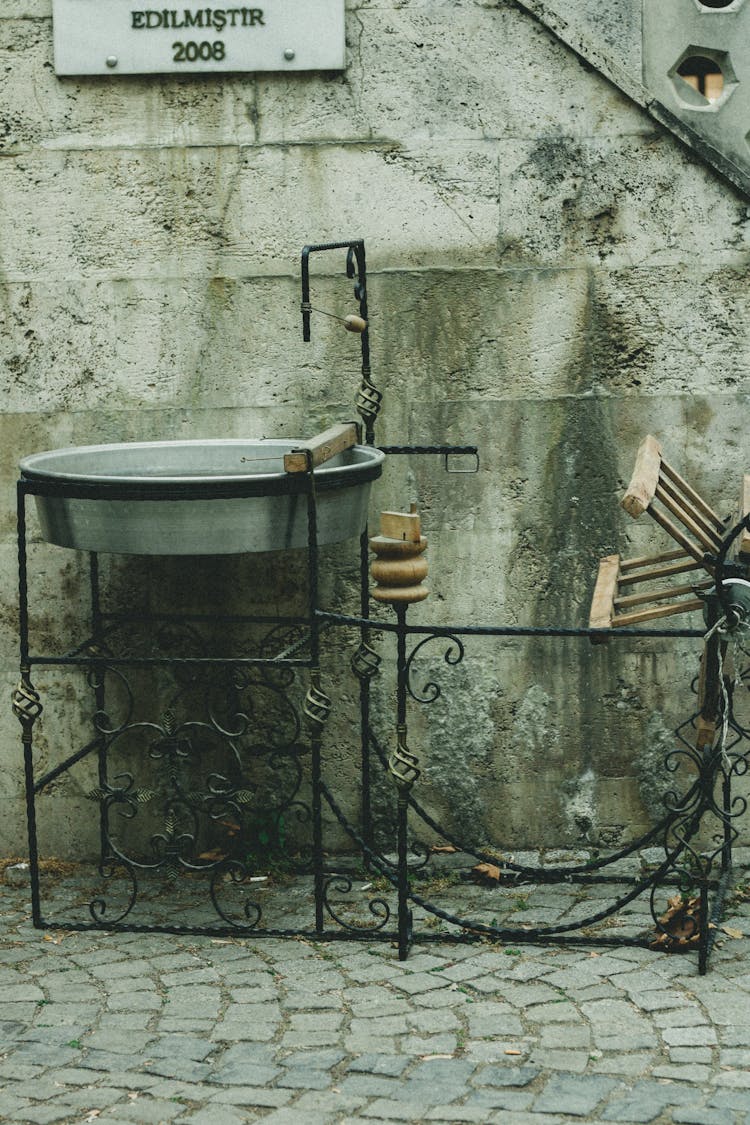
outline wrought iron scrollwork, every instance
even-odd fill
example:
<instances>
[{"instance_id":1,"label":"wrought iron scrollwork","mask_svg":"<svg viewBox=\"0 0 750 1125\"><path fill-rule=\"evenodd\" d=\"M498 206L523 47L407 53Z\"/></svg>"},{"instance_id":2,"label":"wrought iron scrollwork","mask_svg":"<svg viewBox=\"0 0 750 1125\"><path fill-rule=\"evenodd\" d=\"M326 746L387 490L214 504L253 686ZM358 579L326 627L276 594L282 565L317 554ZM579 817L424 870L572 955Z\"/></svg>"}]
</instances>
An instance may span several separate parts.
<instances>
[{"instance_id":1,"label":"wrought iron scrollwork","mask_svg":"<svg viewBox=\"0 0 750 1125\"><path fill-rule=\"evenodd\" d=\"M95 897L88 903L88 910L94 922L98 924L116 925L124 921L133 909L138 897L138 882L134 869L124 860L119 858L102 860L99 865L98 872L103 881L108 882L120 876L126 880L127 889L125 893L125 902L118 912L111 909L111 895L108 899L103 894Z\"/></svg>"},{"instance_id":2,"label":"wrought iron scrollwork","mask_svg":"<svg viewBox=\"0 0 750 1125\"><path fill-rule=\"evenodd\" d=\"M361 643L351 662L360 683L363 759L381 762L380 793L387 791L388 809L397 803L397 857L393 853L393 827L387 857L373 848L372 818L361 833L347 820L325 783L320 740L333 703L320 687L318 615L334 620L318 609L316 588L309 617L272 622L269 618L228 618L253 639L232 662L214 654L225 650L216 633L207 649L195 628L172 623L148 633L132 661L115 657L101 644L86 653L86 641L72 653L77 664L84 653L96 702L93 740L50 771L30 791L32 797L85 758L96 759L98 784L88 793L99 804L103 889L87 903L94 925L126 925L150 878L158 893L179 874L190 888L202 877L212 920L240 933L260 929L267 900L259 872L272 870L269 855L279 851L313 874L316 933L322 934L324 912L349 934L398 940L399 956L405 956L412 939L412 904L461 931L455 938L488 934L520 941L576 939L581 930L604 923L641 895L648 898L656 933L671 934L656 904L662 889L673 884L689 906L681 935L689 944L706 943L708 889L720 864L723 879L748 798L731 794L731 781L749 772L750 758L740 744L750 728L734 714L735 693L720 669L713 741L695 742L696 717L677 731L678 745L666 755L666 771L673 779L659 824L614 854L547 868L486 856L447 833L411 795L422 766L407 742L407 696L421 704L433 704L443 693L438 677L418 676L419 658L429 643L444 642L443 663L452 667L463 662L465 635L590 636L587 630L456 627L434 631L407 627L405 607L398 615L396 747L389 756L377 745L370 724L370 679L377 673L381 658L369 642L379 622L336 616L337 624L359 626ZM576 883L615 881L607 866L657 842L664 849L660 862L634 879L628 873L625 890L606 904L597 901L588 917L575 910L556 924L518 929L464 919L441 908L417 891L428 882L417 872L411 835L419 822L457 851L497 864L501 880ZM380 894L365 901L350 874L336 873L325 861L322 808L326 807L372 872L377 871L398 895L398 911ZM41 713L40 698L25 667L13 703L31 761L31 728ZM370 430L381 401L363 354L362 413ZM306 845L291 844L293 825L312 821L310 861L307 868L298 860ZM135 665L136 687L145 686L144 705L118 666ZM293 665L309 666L311 685L305 699ZM315 544L315 499L312 479L308 544ZM310 808L300 799L309 765ZM161 721L147 721L159 693ZM433 849L417 843L420 861L426 863ZM156 651L161 645L180 654L164 660ZM97 643L111 632L94 624ZM356 252L350 248L348 266L354 271ZM397 922L397 935L387 932L389 919ZM317 558L309 576L317 583ZM366 594L366 565L362 571L362 590ZM361 278L356 295L366 299Z\"/></svg>"},{"instance_id":3,"label":"wrought iron scrollwork","mask_svg":"<svg viewBox=\"0 0 750 1125\"><path fill-rule=\"evenodd\" d=\"M208 876L208 904L221 922L243 930L259 926L262 916L261 906L248 891L259 863L305 870L310 865L295 825L304 826L311 819L311 809L298 797L303 783L303 754L301 714L294 701L295 670L267 665L247 667L224 662L215 667L180 665L176 690L166 693L170 701L160 721L133 720L134 693L121 669L97 661L87 677L99 703L94 725L99 739L99 781L86 795L100 806L103 888L90 905L91 917L103 924L123 923L138 902L149 897L145 878L159 876L173 883L180 874ZM126 905L113 908L108 900L126 874L130 889ZM137 820L152 828L148 837L127 827ZM197 631L190 630L191 651L199 651ZM119 695L117 715L113 718L109 696ZM319 719L326 708L316 699L314 715ZM155 688L165 691L164 677L161 673Z\"/></svg>"},{"instance_id":4,"label":"wrought iron scrollwork","mask_svg":"<svg viewBox=\"0 0 750 1125\"><path fill-rule=\"evenodd\" d=\"M133 692L127 679L121 670L110 665L97 663L88 671L87 680L97 699L107 699L107 710L97 708L92 718L94 728L97 733L106 736L111 736L126 728L132 720L135 702ZM118 720L111 714L113 693L120 696L121 715Z\"/></svg>"},{"instance_id":5,"label":"wrought iron scrollwork","mask_svg":"<svg viewBox=\"0 0 750 1125\"><path fill-rule=\"evenodd\" d=\"M434 703L442 694L442 689L435 681L429 681L419 689L415 689L413 684L414 670L414 661L418 654L428 645L438 640L449 642L443 657L445 663L450 666L456 666L463 661L465 653L463 642L456 636L445 633L429 634L413 648L406 661L407 689L412 699L418 703L427 704Z\"/></svg>"},{"instance_id":6,"label":"wrought iron scrollwork","mask_svg":"<svg viewBox=\"0 0 750 1125\"><path fill-rule=\"evenodd\" d=\"M248 865L236 859L228 859L216 865L211 875L209 892L212 904L218 916L234 928L246 929L250 930L256 928L262 920L262 909L259 903L246 896L241 899L240 917L236 913L230 913L228 905L222 902L222 894L226 898L233 888L244 888L252 877Z\"/></svg>"},{"instance_id":7,"label":"wrought iron scrollwork","mask_svg":"<svg viewBox=\"0 0 750 1125\"><path fill-rule=\"evenodd\" d=\"M380 897L368 899L366 904L358 905L347 903L346 908L353 913L353 917L345 917L341 906L334 907L330 897L332 892L342 895L352 894L353 880L347 873L329 874L325 879L323 890L323 901L324 909L333 920L345 930L365 936L382 930L388 923L391 917L391 910L386 900ZM361 905L365 907L374 920L368 924L359 920L358 915Z\"/></svg>"}]
</instances>

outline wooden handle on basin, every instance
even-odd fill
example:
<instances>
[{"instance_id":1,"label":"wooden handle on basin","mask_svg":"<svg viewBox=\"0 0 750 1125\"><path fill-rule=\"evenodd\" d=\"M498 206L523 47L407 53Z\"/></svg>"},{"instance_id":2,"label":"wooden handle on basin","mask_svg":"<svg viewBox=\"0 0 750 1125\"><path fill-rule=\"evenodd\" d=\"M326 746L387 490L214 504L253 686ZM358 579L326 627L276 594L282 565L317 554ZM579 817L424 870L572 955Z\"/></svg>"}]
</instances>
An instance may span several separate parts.
<instances>
[{"instance_id":1,"label":"wooden handle on basin","mask_svg":"<svg viewBox=\"0 0 750 1125\"><path fill-rule=\"evenodd\" d=\"M295 473L306 472L308 468L308 452L312 454L312 467L317 467L337 454L355 445L358 440L358 429L356 423L344 423L332 427L295 448L284 456L284 468L287 473Z\"/></svg>"}]
</instances>

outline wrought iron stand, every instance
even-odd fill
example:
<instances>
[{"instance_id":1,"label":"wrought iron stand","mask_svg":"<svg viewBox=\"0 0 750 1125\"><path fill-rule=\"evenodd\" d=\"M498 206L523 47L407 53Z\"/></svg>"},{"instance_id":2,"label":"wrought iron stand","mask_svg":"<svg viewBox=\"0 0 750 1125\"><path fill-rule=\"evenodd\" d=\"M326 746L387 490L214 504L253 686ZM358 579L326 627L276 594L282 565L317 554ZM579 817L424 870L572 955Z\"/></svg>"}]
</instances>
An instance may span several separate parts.
<instances>
[{"instance_id":1,"label":"wrought iron stand","mask_svg":"<svg viewBox=\"0 0 750 1125\"><path fill-rule=\"evenodd\" d=\"M693 773L683 793L670 793L662 819L644 835L612 854L552 866L521 863L478 850L436 822L414 795L421 763L408 742L409 705L433 705L442 693L436 683L416 684L417 657L428 644L441 644L449 668L464 661L467 643L533 637L590 640L596 629L411 625L406 606L395 607L395 620L371 615L367 532L359 543L359 614L337 613L320 605L315 472L311 461L295 486L306 503L308 520L306 612L297 616L229 616L218 619L186 615L110 613L103 607L98 555L90 556L90 632L64 654L36 653L30 641L26 497L57 494L86 500L92 491L21 478L18 487L21 679L12 704L21 725L25 768L33 922L38 928L97 929L226 935L306 936L315 940L350 939L394 942L403 960L414 942L492 939L510 943L652 944L697 949L700 972L705 972L732 873L732 849L746 801L733 793L733 780L748 771L747 731L734 715L731 686L723 669L726 615L720 577L727 551L746 521L727 536L719 562L718 593L708 599L707 684L699 710L676 731L679 745L665 758L668 773L685 765ZM496 865L499 882L578 885L624 881L616 868L643 848L660 846L663 858L588 916L544 926L515 926L463 917L433 902L429 876L431 852L411 840L416 828L479 862ZM99 814L99 890L82 903L83 915L49 918L43 910L38 839L38 800L64 777L95 762L95 777L88 793ZM360 824L352 824L325 769L324 734L332 703L326 692L321 647L324 634L346 636L354 629L359 639L350 663L359 683ZM93 736L46 767L35 736L43 705L31 674L44 669L80 669L87 677L94 697ZM274 851L286 851L284 874L295 873L312 884L312 918L286 927L268 925L261 900L262 866ZM211 915L176 922L170 907L165 920L137 920L145 884L157 879L157 900L179 875L187 877L190 897L203 882ZM394 728L381 737L373 717L371 687L381 662L376 638L395 636ZM364 245L356 241L307 247L303 253L303 315L306 339L310 323L309 254L344 248L363 320L367 315ZM396 793L395 853L376 840L371 788L387 776ZM591 931L642 895L648 900L653 932L627 936ZM168 703L158 718L142 713L127 675L172 676ZM374 425L382 397L371 379L367 331L362 333L362 383L357 400L368 444L375 444ZM240 652L201 652L200 629L206 625L253 634ZM681 933L660 919L657 892L671 886L684 893ZM629 628L606 632L610 637L704 638L702 629ZM704 708L711 707L722 737L697 751L690 735ZM334 822L349 841L356 861L331 861L326 852L326 822ZM383 446L390 455L477 455L473 446ZM345 904L356 878L383 881L366 899L364 920ZM157 772L157 784L142 785L117 756L126 744L131 758ZM217 496L188 485L147 498L188 502ZM108 498L141 502L147 497L137 487L117 487ZM150 829L127 844L121 829L136 827L143 816ZM285 839L291 822L308 830L302 844ZM414 931L413 909L439 927ZM251 496L253 483L233 486L222 495ZM258 786L256 769L266 769L276 785ZM303 701L296 677L302 672L308 679ZM254 693L264 699L256 709L248 702Z\"/></svg>"}]
</instances>

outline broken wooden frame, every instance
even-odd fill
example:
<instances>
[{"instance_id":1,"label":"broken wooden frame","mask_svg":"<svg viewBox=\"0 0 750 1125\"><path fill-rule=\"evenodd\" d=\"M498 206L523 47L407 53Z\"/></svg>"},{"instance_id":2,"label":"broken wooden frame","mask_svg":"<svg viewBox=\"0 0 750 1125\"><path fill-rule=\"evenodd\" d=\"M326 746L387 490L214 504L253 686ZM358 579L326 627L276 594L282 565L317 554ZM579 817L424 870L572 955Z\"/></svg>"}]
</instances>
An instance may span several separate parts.
<instances>
[{"instance_id":1,"label":"broken wooden frame","mask_svg":"<svg viewBox=\"0 0 750 1125\"><path fill-rule=\"evenodd\" d=\"M652 555L623 559L618 553L601 558L588 623L593 630L638 626L650 621L702 609L704 604L702 594L713 587L713 560L730 521L721 518L699 494L663 457L661 445L649 434L639 447L632 479L622 501L623 508L635 519L645 512L677 543L678 548ZM750 474L744 477L740 516L750 513ZM750 534L746 530L739 545L739 559L750 562ZM702 571L705 576L691 582L673 582L676 576ZM607 640L606 636L592 638L594 642Z\"/></svg>"}]
</instances>

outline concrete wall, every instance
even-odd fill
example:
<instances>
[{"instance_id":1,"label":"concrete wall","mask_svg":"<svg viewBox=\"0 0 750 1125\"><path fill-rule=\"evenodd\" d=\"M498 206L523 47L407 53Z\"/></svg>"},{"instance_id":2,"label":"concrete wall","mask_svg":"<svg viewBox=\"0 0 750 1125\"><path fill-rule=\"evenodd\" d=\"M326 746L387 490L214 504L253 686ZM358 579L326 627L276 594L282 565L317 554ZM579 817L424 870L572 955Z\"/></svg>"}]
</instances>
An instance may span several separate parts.
<instances>
[{"instance_id":1,"label":"concrete wall","mask_svg":"<svg viewBox=\"0 0 750 1125\"><path fill-rule=\"evenodd\" d=\"M382 443L476 442L482 455L479 475L447 476L433 460L392 460L373 500L376 510L419 501L430 544L432 597L412 614L415 621L584 625L599 555L661 545L653 529L625 524L617 505L642 434L656 432L681 470L724 512L734 506L747 460L748 210L738 195L514 3L425 0L348 3L348 67L343 74L60 80L52 72L50 0L6 0L0 11L0 252L3 379L0 454L5 502L0 509L3 679L8 693L17 679L14 481L20 455L71 443L186 436L300 436L351 416L359 376L356 342L325 317L316 318L312 345L299 339L298 255L303 243L364 236L369 256L373 373L386 398L377 439ZM459 667L424 657L425 681L438 676L444 695L430 707L413 706L411 742L426 766L420 797L437 816L502 846L623 840L648 824L658 807L666 732L690 712L698 646L682 642L632 642L591 649L585 641L471 642ZM34 544L35 625L50 643L81 619L83 558ZM6 710L1 718L0 851L24 851L19 726ZM38 674L51 699L41 730L41 754L54 761L79 723L80 696L63 675ZM354 688L336 672L328 686L339 702L326 759L352 810L357 776L348 725ZM47 846L61 853L91 841L81 815L84 782L60 787ZM321 307L350 312L341 260L315 261L314 295ZM331 598L353 589L346 558L327 578ZM378 717L387 733L392 718L386 678L377 691ZM273 607L284 602L275 567L263 564Z\"/></svg>"}]
</instances>

